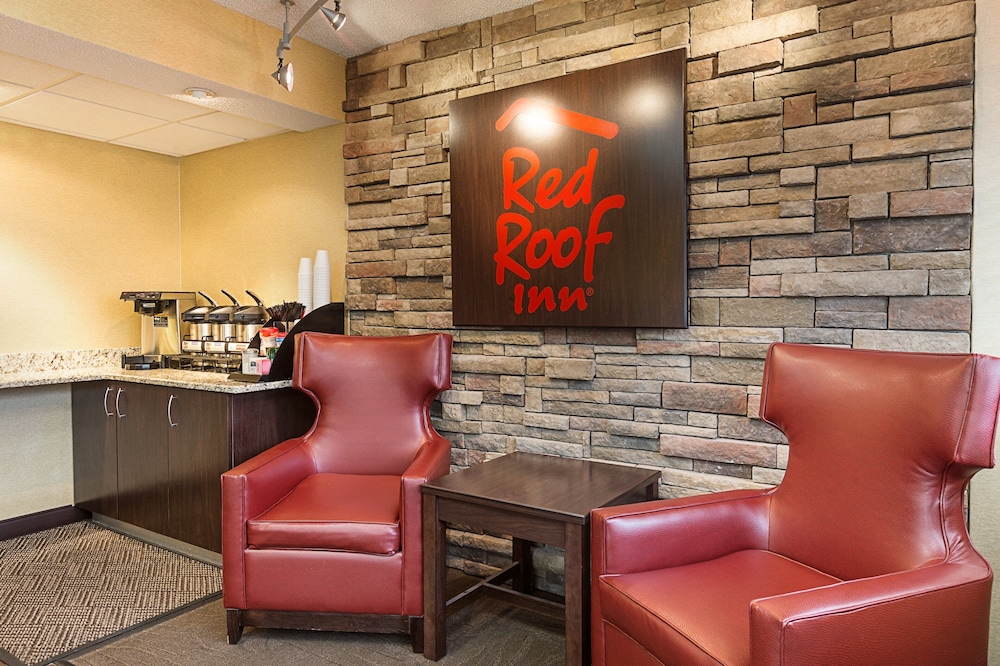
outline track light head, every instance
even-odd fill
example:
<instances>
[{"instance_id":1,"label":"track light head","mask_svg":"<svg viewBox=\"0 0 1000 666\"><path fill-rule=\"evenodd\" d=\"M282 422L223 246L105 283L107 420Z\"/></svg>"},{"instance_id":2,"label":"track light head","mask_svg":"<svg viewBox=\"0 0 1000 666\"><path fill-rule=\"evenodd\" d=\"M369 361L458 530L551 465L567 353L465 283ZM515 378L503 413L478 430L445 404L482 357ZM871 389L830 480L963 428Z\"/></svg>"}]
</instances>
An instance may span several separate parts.
<instances>
[{"instance_id":1,"label":"track light head","mask_svg":"<svg viewBox=\"0 0 1000 666\"><path fill-rule=\"evenodd\" d=\"M333 29L338 31L345 25L347 18L345 14L340 11L341 0L335 0L335 10L330 10L322 6L327 0L318 0L306 11L295 25L291 27L290 14L290 7L295 4L294 0L277 0L285 7L285 19L281 37L277 46L278 68L271 76L283 87L291 93L294 81L292 63L284 64L283 57L285 51L291 49L291 42L293 37L299 30L317 11L321 10Z\"/></svg>"},{"instance_id":2,"label":"track light head","mask_svg":"<svg viewBox=\"0 0 1000 666\"><path fill-rule=\"evenodd\" d=\"M344 25L347 19L346 15L340 11L340 0L336 0L335 5L335 10L332 11L325 7L320 7L320 10L328 20L331 26L335 31L339 31Z\"/></svg>"},{"instance_id":3,"label":"track light head","mask_svg":"<svg viewBox=\"0 0 1000 666\"><path fill-rule=\"evenodd\" d=\"M283 87L290 92L292 91L294 83L294 72L292 63L284 64L282 58L279 58L278 63L278 68L271 76Z\"/></svg>"}]
</instances>

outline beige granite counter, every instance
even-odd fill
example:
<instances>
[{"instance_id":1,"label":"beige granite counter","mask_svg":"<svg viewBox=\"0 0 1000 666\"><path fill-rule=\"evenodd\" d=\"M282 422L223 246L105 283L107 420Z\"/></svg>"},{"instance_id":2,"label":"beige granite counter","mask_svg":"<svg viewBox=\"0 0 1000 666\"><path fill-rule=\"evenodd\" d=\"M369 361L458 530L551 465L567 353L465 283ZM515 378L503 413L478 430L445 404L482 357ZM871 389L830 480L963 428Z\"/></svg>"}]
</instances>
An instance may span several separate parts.
<instances>
[{"instance_id":1,"label":"beige granite counter","mask_svg":"<svg viewBox=\"0 0 1000 666\"><path fill-rule=\"evenodd\" d=\"M0 389L59 384L87 381L120 381L226 393L246 393L290 387L291 381L282 381L251 383L232 381L223 373L169 369L147 370L126 370L121 368L121 354L138 355L138 349L105 349L101 350L82 350L42 353L0 354Z\"/></svg>"}]
</instances>

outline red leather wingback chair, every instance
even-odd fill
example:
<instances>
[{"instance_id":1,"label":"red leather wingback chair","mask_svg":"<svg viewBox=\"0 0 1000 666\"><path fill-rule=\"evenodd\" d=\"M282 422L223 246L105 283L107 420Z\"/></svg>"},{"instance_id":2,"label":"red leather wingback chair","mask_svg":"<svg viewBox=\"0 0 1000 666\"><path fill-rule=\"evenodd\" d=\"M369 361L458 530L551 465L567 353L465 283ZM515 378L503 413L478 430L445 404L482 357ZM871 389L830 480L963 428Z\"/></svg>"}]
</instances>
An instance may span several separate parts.
<instances>
[{"instance_id":1,"label":"red leather wingback chair","mask_svg":"<svg viewBox=\"0 0 1000 666\"><path fill-rule=\"evenodd\" d=\"M415 649L422 649L422 573L421 484L449 472L451 445L433 428L428 410L435 396L450 385L451 335L433 334L385 338L334 335L306 332L297 336L292 385L312 397L319 411L315 423L304 436L280 443L222 475L223 513L223 601L227 611L229 643L238 642L244 626L409 633Z\"/></svg>"},{"instance_id":2,"label":"red leather wingback chair","mask_svg":"<svg viewBox=\"0 0 1000 666\"><path fill-rule=\"evenodd\" d=\"M594 511L592 515L592 634L594 664L772 665L815 666L986 664L992 571L970 543L963 508L963 494L974 472L993 465L993 441L1000 395L1000 359L975 355L884 352L775 343L766 358L760 413L763 419L779 428L789 440L789 456L784 480L774 489L734 491Z\"/></svg>"}]
</instances>

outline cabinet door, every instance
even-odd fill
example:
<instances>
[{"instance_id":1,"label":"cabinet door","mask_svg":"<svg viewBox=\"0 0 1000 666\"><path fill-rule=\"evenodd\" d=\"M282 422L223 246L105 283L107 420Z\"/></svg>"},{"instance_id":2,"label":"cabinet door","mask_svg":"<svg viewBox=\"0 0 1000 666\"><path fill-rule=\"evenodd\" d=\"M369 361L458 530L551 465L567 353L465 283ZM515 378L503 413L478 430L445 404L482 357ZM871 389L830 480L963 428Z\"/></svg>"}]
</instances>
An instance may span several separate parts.
<instances>
[{"instance_id":1,"label":"cabinet door","mask_svg":"<svg viewBox=\"0 0 1000 666\"><path fill-rule=\"evenodd\" d=\"M170 389L168 393L170 484L169 499L170 513L169 536L216 552L221 552L221 474L229 468L229 398L226 394L192 390Z\"/></svg>"},{"instance_id":2,"label":"cabinet door","mask_svg":"<svg viewBox=\"0 0 1000 666\"><path fill-rule=\"evenodd\" d=\"M119 520L162 534L166 534L168 523L168 452L167 391L165 387L121 382L118 386L117 409Z\"/></svg>"},{"instance_id":3,"label":"cabinet door","mask_svg":"<svg viewBox=\"0 0 1000 666\"><path fill-rule=\"evenodd\" d=\"M113 518L118 518L117 426L114 405L118 386L112 382L83 382L73 384L71 388L73 440L74 504L79 508Z\"/></svg>"}]
</instances>

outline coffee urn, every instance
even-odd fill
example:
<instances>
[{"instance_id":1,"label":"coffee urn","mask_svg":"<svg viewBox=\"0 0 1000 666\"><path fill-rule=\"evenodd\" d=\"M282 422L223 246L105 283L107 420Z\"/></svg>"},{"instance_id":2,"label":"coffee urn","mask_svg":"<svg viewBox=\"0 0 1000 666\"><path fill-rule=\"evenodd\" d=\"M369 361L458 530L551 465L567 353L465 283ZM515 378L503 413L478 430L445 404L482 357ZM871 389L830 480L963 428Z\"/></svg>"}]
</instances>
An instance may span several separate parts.
<instances>
[{"instance_id":1,"label":"coffee urn","mask_svg":"<svg viewBox=\"0 0 1000 666\"><path fill-rule=\"evenodd\" d=\"M198 292L210 305L195 306L184 311L181 316L182 320L188 326L188 332L181 341L182 352L203 352L207 343L214 340L213 331L213 325L207 320L207 316L217 305L213 299L203 292Z\"/></svg>"},{"instance_id":2,"label":"coffee urn","mask_svg":"<svg viewBox=\"0 0 1000 666\"><path fill-rule=\"evenodd\" d=\"M252 292L248 290L246 292L257 304L253 306L243 306L237 309L232 316L237 325L238 339L249 344L260 331L269 318L268 314L261 300Z\"/></svg>"},{"instance_id":3,"label":"coffee urn","mask_svg":"<svg viewBox=\"0 0 1000 666\"><path fill-rule=\"evenodd\" d=\"M141 356L123 358L123 366L132 369L151 369L161 367L164 355L174 355L181 352L181 313L195 304L195 292L143 291L128 291L121 293L120 299L134 302L134 312L141 314Z\"/></svg>"}]
</instances>

